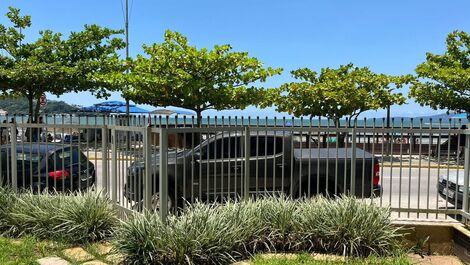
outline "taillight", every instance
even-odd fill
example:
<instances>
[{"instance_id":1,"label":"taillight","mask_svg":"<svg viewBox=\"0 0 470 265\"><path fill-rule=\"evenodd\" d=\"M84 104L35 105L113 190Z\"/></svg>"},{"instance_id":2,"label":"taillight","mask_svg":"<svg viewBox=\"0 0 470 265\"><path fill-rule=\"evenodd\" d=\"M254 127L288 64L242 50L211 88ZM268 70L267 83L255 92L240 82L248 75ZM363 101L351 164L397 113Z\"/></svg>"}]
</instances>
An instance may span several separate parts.
<instances>
[{"instance_id":1,"label":"taillight","mask_svg":"<svg viewBox=\"0 0 470 265\"><path fill-rule=\"evenodd\" d=\"M69 171L65 170L58 170L56 171L50 172L49 171L48 176L56 180L60 180L64 178L69 177L70 175Z\"/></svg>"},{"instance_id":2,"label":"taillight","mask_svg":"<svg viewBox=\"0 0 470 265\"><path fill-rule=\"evenodd\" d=\"M379 185L380 177L380 168L379 163L375 163L374 165L373 178L373 186L377 186Z\"/></svg>"}]
</instances>

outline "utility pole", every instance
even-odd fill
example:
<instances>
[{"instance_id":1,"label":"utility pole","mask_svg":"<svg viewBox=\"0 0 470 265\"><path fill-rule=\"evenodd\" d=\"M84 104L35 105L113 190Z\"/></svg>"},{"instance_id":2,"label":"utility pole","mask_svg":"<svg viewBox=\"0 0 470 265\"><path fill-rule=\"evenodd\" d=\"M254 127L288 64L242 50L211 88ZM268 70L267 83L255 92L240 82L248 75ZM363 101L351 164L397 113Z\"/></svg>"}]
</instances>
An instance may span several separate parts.
<instances>
[{"instance_id":1,"label":"utility pole","mask_svg":"<svg viewBox=\"0 0 470 265\"><path fill-rule=\"evenodd\" d=\"M126 45L125 50L126 60L129 59L129 17L128 0L126 0L125 3L125 41ZM130 126L130 103L128 98L125 98L126 102L126 118L125 116L126 122L126 126ZM127 145L127 150L131 149L130 148L130 133L128 130L126 139ZM128 88L128 84L126 83L125 91L127 92ZM126 71L127 75L129 72L129 68L127 68Z\"/></svg>"},{"instance_id":2,"label":"utility pole","mask_svg":"<svg viewBox=\"0 0 470 265\"><path fill-rule=\"evenodd\" d=\"M130 58L129 57L129 17L128 0L126 0L125 3L125 44L126 42L125 51L126 59ZM129 125L130 123L130 104L129 99L126 98L126 116L127 124L125 125ZM127 83L125 89L127 90L128 88ZM126 72L129 73L129 69L127 69Z\"/></svg>"}]
</instances>

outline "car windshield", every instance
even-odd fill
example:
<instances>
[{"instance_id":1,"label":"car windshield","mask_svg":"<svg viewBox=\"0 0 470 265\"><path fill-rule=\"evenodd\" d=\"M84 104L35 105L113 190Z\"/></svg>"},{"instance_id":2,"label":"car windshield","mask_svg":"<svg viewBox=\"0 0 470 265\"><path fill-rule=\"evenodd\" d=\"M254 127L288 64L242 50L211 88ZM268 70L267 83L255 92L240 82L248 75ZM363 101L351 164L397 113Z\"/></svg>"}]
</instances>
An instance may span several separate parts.
<instances>
[{"instance_id":1,"label":"car windshield","mask_svg":"<svg viewBox=\"0 0 470 265\"><path fill-rule=\"evenodd\" d=\"M52 154L49 158L54 166L59 169L63 167L61 166L67 167L71 165L72 164L77 164L80 160L80 163L85 163L87 160L86 156L85 156L77 150L70 151L72 150L59 150Z\"/></svg>"}]
</instances>

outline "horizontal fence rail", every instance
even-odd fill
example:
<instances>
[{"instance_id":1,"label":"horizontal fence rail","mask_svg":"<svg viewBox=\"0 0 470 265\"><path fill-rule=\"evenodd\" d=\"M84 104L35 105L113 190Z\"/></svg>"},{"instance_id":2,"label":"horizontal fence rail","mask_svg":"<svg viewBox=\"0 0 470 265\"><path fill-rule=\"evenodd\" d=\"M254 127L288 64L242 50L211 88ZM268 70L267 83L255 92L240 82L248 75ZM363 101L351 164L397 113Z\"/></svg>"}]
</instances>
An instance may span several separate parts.
<instances>
[{"instance_id":1,"label":"horizontal fence rail","mask_svg":"<svg viewBox=\"0 0 470 265\"><path fill-rule=\"evenodd\" d=\"M237 200L282 194L295 198L308 197L320 194L327 196L353 195L362 200L391 208L394 218L407 219L448 219L469 222L469 195L470 131L458 121L453 120L428 123L422 120L394 120L388 128L382 120L365 120L352 126L336 127L328 120L274 119L205 118L199 126L193 117L132 116L129 120L118 115L104 116L79 116L47 115L33 124L21 116L9 116L0 124L1 152L0 160L1 184L10 186L17 191L43 192L50 190L69 192L99 190L108 195L123 215L147 209L157 211L164 219L169 212L178 213L179 209L197 201L222 203L227 200Z\"/></svg>"}]
</instances>

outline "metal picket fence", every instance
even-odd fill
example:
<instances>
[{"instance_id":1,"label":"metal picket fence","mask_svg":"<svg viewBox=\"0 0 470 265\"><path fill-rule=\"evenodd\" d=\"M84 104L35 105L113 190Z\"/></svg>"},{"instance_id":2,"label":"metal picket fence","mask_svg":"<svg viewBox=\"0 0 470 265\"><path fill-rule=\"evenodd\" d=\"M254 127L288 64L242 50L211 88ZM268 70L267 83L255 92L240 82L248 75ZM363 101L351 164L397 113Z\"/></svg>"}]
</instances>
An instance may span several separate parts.
<instances>
[{"instance_id":1,"label":"metal picket fence","mask_svg":"<svg viewBox=\"0 0 470 265\"><path fill-rule=\"evenodd\" d=\"M123 215L147 209L157 211L164 219L169 212L178 213L178 209L197 201L222 203L228 199L240 199L284 193L295 198L320 194L327 196L346 194L353 195L360 199L391 208L394 218L453 220L466 222L470 219L469 200L470 130L454 122L432 124L418 123L404 124L403 120L394 121L388 129L383 122L367 121L355 126L337 128L330 123L283 119L271 121L259 119L208 118L198 127L193 118L133 117L129 126L118 117L50 117L40 124L31 124L16 117L14 123L0 123L1 148L0 167L2 185L9 185L16 191L29 190L37 192L49 189L64 191L99 189L110 198Z\"/></svg>"}]
</instances>

